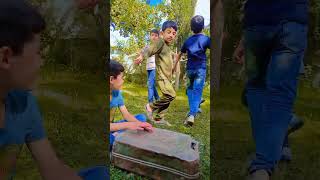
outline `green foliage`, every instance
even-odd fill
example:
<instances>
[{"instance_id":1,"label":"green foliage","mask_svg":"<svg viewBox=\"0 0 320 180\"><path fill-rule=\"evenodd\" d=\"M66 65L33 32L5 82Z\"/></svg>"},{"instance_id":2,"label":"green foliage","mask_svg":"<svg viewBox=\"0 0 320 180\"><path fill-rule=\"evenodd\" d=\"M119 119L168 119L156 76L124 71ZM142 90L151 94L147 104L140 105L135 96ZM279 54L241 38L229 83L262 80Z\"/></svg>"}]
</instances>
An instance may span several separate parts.
<instances>
[{"instance_id":1,"label":"green foliage","mask_svg":"<svg viewBox=\"0 0 320 180\"><path fill-rule=\"evenodd\" d=\"M100 2L98 6L94 9L86 10L77 10L71 3L45 0L33 0L34 4L39 7L45 18L47 26L46 30L42 33L41 40L42 51L41 52L46 65L57 65L62 64L67 66L74 70L79 70L95 72L102 72L103 70L106 54L105 48L107 47L108 42L106 37L107 33L106 25L107 23L105 15L106 2ZM59 21L58 16L62 16Z\"/></svg>"},{"instance_id":2,"label":"green foliage","mask_svg":"<svg viewBox=\"0 0 320 180\"><path fill-rule=\"evenodd\" d=\"M151 7L143 1L137 0L113 0L111 7L111 20L115 26L115 30L119 30L121 36L128 37L128 41L118 41L116 47L111 47L112 51L117 53L124 58L123 54L128 55L132 55L141 49L146 43L147 38L151 29L155 28L160 29L162 25L160 23L163 19L172 20L176 22L178 26L177 41L173 44L172 49L174 52L179 51L183 43L192 33L190 27L191 18L193 17L196 0L172 0L170 4L161 4L155 7ZM134 66L135 77L129 77L130 81L137 82L144 82L145 70L143 65L139 67ZM210 35L210 29L208 28L204 30L205 35ZM181 68L181 79L185 72L185 68ZM130 61L130 65L134 56L130 59L123 59L126 61ZM208 62L208 70L209 68L209 60ZM183 63L181 67L185 67Z\"/></svg>"},{"instance_id":3,"label":"green foliage","mask_svg":"<svg viewBox=\"0 0 320 180\"><path fill-rule=\"evenodd\" d=\"M115 25L115 30L120 30L120 34L125 37L130 37L130 41L128 45L133 45L133 43L139 45L136 47L142 47L145 42L145 38L151 29L160 27L156 25L160 23L161 19L165 17L166 13L165 11L161 11L164 9L164 4L156 7L151 7L147 4L141 1L137 0L113 0L111 6L111 10L110 14L111 20ZM127 53L133 53L130 51Z\"/></svg>"}]
</instances>

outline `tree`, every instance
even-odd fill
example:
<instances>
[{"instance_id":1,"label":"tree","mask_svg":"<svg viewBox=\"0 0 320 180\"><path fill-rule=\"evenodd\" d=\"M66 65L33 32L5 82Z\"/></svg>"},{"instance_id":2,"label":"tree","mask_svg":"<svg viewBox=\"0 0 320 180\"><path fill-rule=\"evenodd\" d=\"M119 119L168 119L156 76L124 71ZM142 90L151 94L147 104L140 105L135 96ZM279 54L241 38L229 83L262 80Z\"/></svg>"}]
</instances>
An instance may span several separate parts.
<instances>
[{"instance_id":1,"label":"tree","mask_svg":"<svg viewBox=\"0 0 320 180\"><path fill-rule=\"evenodd\" d=\"M160 24L164 19L171 20L177 22L178 28L178 34L176 43L172 46L172 50L175 52L181 48L182 44L191 33L190 28L190 21L194 13L194 8L196 4L196 0L173 0L167 4L163 3L155 7L152 7L142 1L136 0L113 0L111 8L111 20L114 25L116 31L118 29L122 37L128 37L128 40L126 42L120 41L117 43L117 47L111 47L114 52L125 53L126 55L130 55L135 53L144 46L146 42L146 38L149 33L151 29L156 28L160 29L162 24ZM180 78L179 71L177 71L176 78L176 87L178 87ZM137 71L143 73L143 72Z\"/></svg>"},{"instance_id":2,"label":"tree","mask_svg":"<svg viewBox=\"0 0 320 180\"><path fill-rule=\"evenodd\" d=\"M223 4L222 0L215 0L211 6L213 13L211 13L211 19L213 19L213 47L213 54L214 54L213 58L213 62L210 75L211 73L214 85L213 86L217 93L218 91L219 93L220 85L220 72L222 48L222 44L224 27L224 13Z\"/></svg>"}]
</instances>

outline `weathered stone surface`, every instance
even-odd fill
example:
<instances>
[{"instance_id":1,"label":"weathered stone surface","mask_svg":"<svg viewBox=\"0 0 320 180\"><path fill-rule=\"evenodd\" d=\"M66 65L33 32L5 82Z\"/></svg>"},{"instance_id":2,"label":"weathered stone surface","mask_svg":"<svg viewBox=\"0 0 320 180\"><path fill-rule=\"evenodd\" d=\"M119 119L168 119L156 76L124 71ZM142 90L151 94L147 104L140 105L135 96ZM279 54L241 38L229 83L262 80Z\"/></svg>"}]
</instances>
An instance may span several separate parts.
<instances>
[{"instance_id":1,"label":"weathered stone surface","mask_svg":"<svg viewBox=\"0 0 320 180\"><path fill-rule=\"evenodd\" d=\"M150 133L142 131L127 131L118 135L116 138L112 154L112 161L114 165L120 168L156 179L195 179L199 178L199 159L198 142L194 141L190 136L183 134L167 130L155 128L154 132Z\"/></svg>"}]
</instances>

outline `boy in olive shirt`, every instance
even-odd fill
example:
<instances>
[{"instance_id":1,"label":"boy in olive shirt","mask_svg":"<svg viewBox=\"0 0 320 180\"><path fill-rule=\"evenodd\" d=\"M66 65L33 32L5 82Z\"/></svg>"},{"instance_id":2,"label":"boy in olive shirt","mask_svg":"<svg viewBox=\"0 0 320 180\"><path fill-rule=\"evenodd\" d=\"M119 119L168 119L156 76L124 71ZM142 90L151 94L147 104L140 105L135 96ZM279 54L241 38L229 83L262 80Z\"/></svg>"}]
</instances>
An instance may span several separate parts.
<instances>
[{"instance_id":1,"label":"boy in olive shirt","mask_svg":"<svg viewBox=\"0 0 320 180\"><path fill-rule=\"evenodd\" d=\"M161 33L162 37L157 41L153 42L135 61L137 64L141 63L144 59L148 59L150 56L155 55L156 59L157 82L160 89L162 93L160 99L146 105L146 109L148 116L149 120L154 120L155 123L165 123L169 125L164 119L164 114L165 110L169 107L170 103L175 99L176 93L170 81L171 77L172 79L173 61L172 52L169 46L173 43L177 34L177 24L173 21L167 21L163 23Z\"/></svg>"}]
</instances>

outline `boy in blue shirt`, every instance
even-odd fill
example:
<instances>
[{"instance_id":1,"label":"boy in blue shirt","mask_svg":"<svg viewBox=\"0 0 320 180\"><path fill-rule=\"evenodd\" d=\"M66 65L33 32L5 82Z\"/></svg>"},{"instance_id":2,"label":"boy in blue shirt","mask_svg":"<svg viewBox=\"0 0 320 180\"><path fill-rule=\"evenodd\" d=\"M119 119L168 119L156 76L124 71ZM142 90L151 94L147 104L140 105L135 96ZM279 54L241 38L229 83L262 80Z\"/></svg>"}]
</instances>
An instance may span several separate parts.
<instances>
[{"instance_id":1,"label":"boy in blue shirt","mask_svg":"<svg viewBox=\"0 0 320 180\"><path fill-rule=\"evenodd\" d=\"M109 149L111 150L116 135L124 131L129 129L132 130L144 130L149 131L151 132L153 128L152 125L146 122L147 119L145 115L141 114L134 116L129 112L124 104L124 100L120 91L124 82L123 78L124 74L124 68L119 62L112 60L110 60L109 68L110 72L110 131L109 142L110 146ZM124 119L120 121L114 122L114 116L117 109L119 109Z\"/></svg>"},{"instance_id":2,"label":"boy in blue shirt","mask_svg":"<svg viewBox=\"0 0 320 180\"><path fill-rule=\"evenodd\" d=\"M204 18L199 15L192 17L191 24L191 29L194 34L185 41L181 49L181 51L178 55L174 67L174 71L175 71L177 64L181 57L182 53L188 53L187 69L187 73L189 80L189 85L187 89L187 94L189 102L189 106L190 110L188 114L187 118L183 124L191 126L194 124L194 120L199 108L201 102L202 94L205 82L206 76L206 63L207 59L206 54L206 50L210 48L210 38L202 33L204 26Z\"/></svg>"},{"instance_id":3,"label":"boy in blue shirt","mask_svg":"<svg viewBox=\"0 0 320 180\"><path fill-rule=\"evenodd\" d=\"M24 144L26 144L38 166L43 179L50 180L54 180L58 179L65 180L80 180L82 176L87 179L88 175L92 177L98 174L99 179L106 179L106 167L101 167L82 171L78 174L73 170L60 161L47 138L38 106L35 98L30 91L35 87L35 83L39 73L42 62L40 54L40 34L45 28L45 22L36 9L23 0L1 0L0 3L0 97L0 180L13 179L15 172L16 162Z\"/></svg>"}]
</instances>

